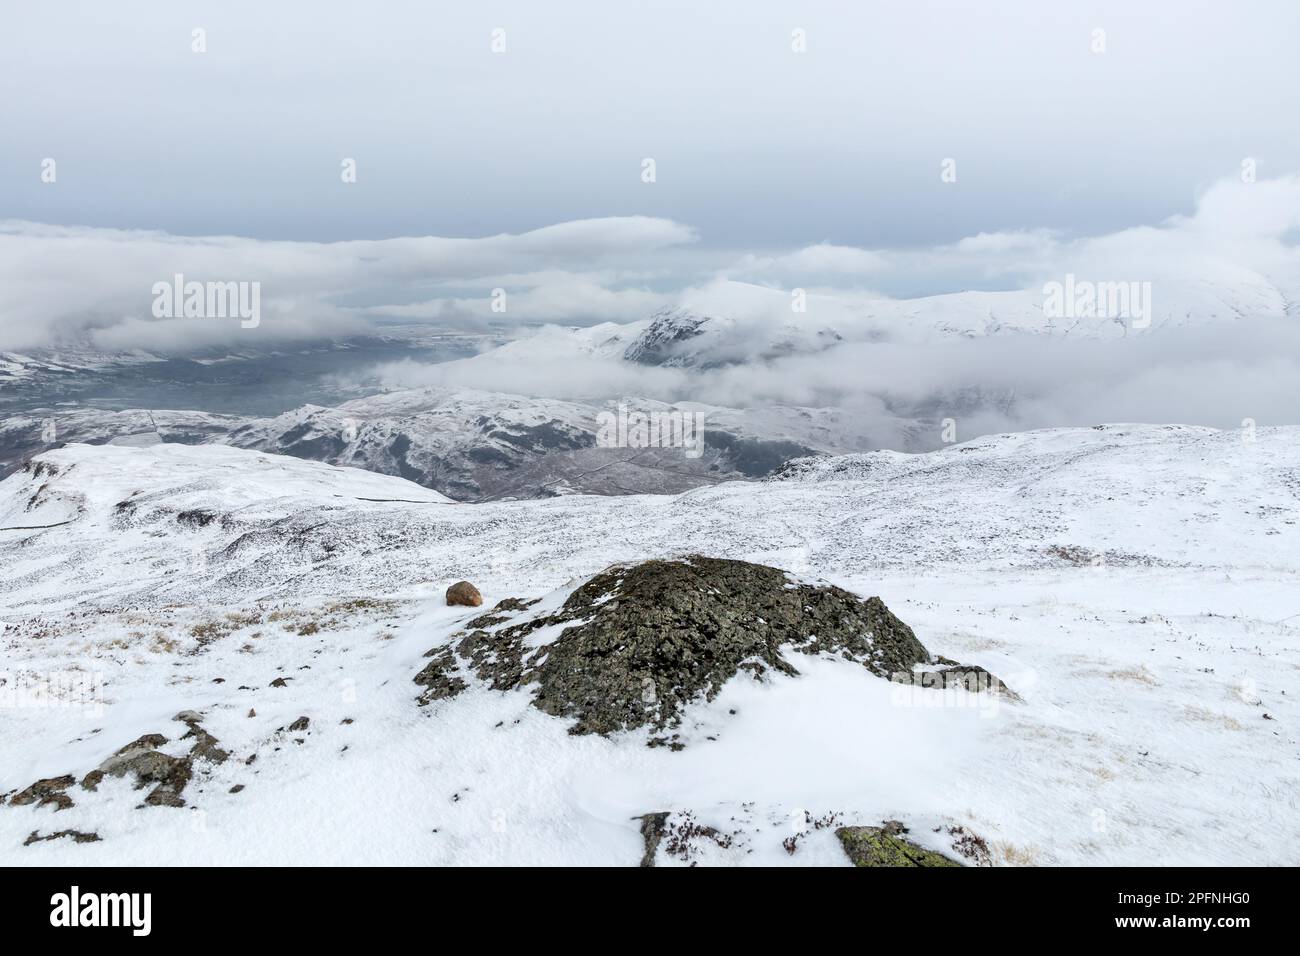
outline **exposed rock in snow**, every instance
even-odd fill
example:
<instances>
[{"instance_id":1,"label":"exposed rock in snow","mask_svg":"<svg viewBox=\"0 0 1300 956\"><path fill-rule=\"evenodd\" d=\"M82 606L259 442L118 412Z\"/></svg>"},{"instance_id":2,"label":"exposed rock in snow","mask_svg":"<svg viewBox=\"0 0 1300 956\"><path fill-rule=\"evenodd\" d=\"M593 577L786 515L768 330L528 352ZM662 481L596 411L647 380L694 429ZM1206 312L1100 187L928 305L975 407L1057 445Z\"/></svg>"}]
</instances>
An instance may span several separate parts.
<instances>
[{"instance_id":1,"label":"exposed rock in snow","mask_svg":"<svg viewBox=\"0 0 1300 956\"><path fill-rule=\"evenodd\" d=\"M58 777L46 778L36 781L11 798L10 806L21 806L32 804L39 806L52 805L59 811L73 806L73 801L65 791L76 782L74 776L66 774Z\"/></svg>"},{"instance_id":2,"label":"exposed rock in snow","mask_svg":"<svg viewBox=\"0 0 1300 956\"><path fill-rule=\"evenodd\" d=\"M760 681L771 670L793 677L800 673L786 653L831 654L861 665L878 677L912 676L913 666L930 661L930 655L907 626L892 615L877 596L864 601L840 588L792 582L782 570L750 563L694 556L684 560L647 562L607 569L573 590L557 610L502 618L500 604L491 616L468 623L471 630L452 635L452 647L477 675L499 691L536 684L532 702L547 714L577 718L569 732L603 734L646 726L659 732L680 726L683 709L695 700L712 700L741 669ZM453 659L437 647L426 655L436 657L415 679L424 686L447 688ZM650 742L681 749L676 740L661 736Z\"/></svg>"},{"instance_id":3,"label":"exposed rock in snow","mask_svg":"<svg viewBox=\"0 0 1300 956\"><path fill-rule=\"evenodd\" d=\"M95 792L107 777L132 777L136 789L154 785L141 806L183 807L187 804L181 795L194 774L194 760L199 759L211 764L223 763L229 755L218 746L216 739L202 728L200 715L187 710L173 718L189 727L182 739L195 739L187 754L169 755L159 749L170 742L160 733L148 733L123 746L83 777L79 791ZM34 802L39 806L53 803L57 810L71 809L75 804L69 791L77 781L73 774L39 780L14 797L10 804L21 805Z\"/></svg>"},{"instance_id":4,"label":"exposed rock in snow","mask_svg":"<svg viewBox=\"0 0 1300 956\"><path fill-rule=\"evenodd\" d=\"M880 827L841 827L834 832L855 867L953 867L961 865L944 856L916 845L901 835L906 829L895 820Z\"/></svg>"}]
</instances>

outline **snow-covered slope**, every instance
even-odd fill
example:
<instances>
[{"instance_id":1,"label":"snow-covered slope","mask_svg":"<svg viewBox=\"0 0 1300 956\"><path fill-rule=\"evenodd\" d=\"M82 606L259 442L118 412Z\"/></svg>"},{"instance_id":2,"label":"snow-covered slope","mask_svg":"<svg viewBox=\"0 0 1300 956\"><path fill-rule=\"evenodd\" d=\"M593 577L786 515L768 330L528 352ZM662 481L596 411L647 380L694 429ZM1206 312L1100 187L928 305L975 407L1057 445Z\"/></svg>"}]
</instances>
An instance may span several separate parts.
<instances>
[{"instance_id":1,"label":"snow-covered slope","mask_svg":"<svg viewBox=\"0 0 1300 956\"><path fill-rule=\"evenodd\" d=\"M1296 751L1300 670L1296 589L1300 560L1300 429L1262 429L1253 443L1234 433L1187 427L1113 426L998 436L924 455L880 453L796 464L769 482L721 484L676 496L564 497L538 501L459 505L401 479L223 447L64 447L0 482L0 669L15 692L69 671L102 679L103 703L83 708L16 695L0 729L0 795L64 773L81 777L140 734L161 733L178 759L192 743L190 710L232 759L196 766L183 809L140 804L127 779L107 778L92 792L73 787L73 807L0 805L0 859L7 863L368 862L636 863L642 854L639 815L671 809L691 837L684 852L659 851L659 863L844 863L827 821L870 824L900 818L920 841L943 849L957 826L986 840L993 863L1297 863ZM934 653L988 667L1022 700L896 687L839 658L800 658L798 677L733 678L715 700L688 707L684 752L645 747L645 733L571 737L567 721L529 707L527 695L474 683L457 697L418 707L413 678L465 622L505 597L558 606L581 580L613 563L694 553L759 561L882 599ZM465 577L484 592L484 609L445 607L444 588ZM65 830L97 833L99 842L23 841ZM728 834L726 842L701 836L694 823Z\"/></svg>"},{"instance_id":2,"label":"snow-covered slope","mask_svg":"<svg viewBox=\"0 0 1300 956\"><path fill-rule=\"evenodd\" d=\"M567 493L670 493L734 478L763 477L794 456L870 448L873 441L850 416L836 410L771 407L748 411L691 403L670 404L634 398L597 403L570 402L456 388L421 388L377 395L331 407L309 405L272 418L251 418L195 412L79 409L58 412L47 418L14 416L0 424L0 477L52 443L45 438L47 423L53 420L55 441L82 443L220 443L348 466L403 477L465 501L543 497ZM617 415L620 404L641 414L683 412L704 416L700 454L687 455L682 448L597 447L602 412Z\"/></svg>"}]
</instances>

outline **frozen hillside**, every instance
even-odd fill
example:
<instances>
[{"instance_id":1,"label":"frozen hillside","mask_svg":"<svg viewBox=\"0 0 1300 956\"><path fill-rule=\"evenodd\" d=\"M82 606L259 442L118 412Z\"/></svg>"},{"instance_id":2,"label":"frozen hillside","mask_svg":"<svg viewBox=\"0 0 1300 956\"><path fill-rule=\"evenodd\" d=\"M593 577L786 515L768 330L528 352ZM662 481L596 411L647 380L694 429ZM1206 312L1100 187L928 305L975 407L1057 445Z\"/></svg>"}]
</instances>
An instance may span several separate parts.
<instances>
[{"instance_id":1,"label":"frozen hillside","mask_svg":"<svg viewBox=\"0 0 1300 956\"><path fill-rule=\"evenodd\" d=\"M0 427L0 477L19 467L26 459L51 445L44 430L52 419L55 443L219 443L359 468L408 479L463 501L545 497L569 493L673 493L730 479L765 477L794 457L867 448L893 431L864 434L862 423L840 410L773 407L742 410L692 403L670 404L635 398L594 403L570 402L457 388L421 388L381 394L328 407L309 405L268 419L193 412L132 410L115 412L92 409L59 410L48 417L12 416ZM617 414L620 404L640 413L690 413L704 416L699 454L686 455L681 447L597 447L601 413Z\"/></svg>"},{"instance_id":2,"label":"frozen hillside","mask_svg":"<svg viewBox=\"0 0 1300 956\"><path fill-rule=\"evenodd\" d=\"M965 863L1296 863L1300 628L1300 428L1260 429L1257 437L1188 426L1111 426L995 436L921 456L886 452L793 463L770 481L723 483L674 496L586 496L460 505L400 478L223 446L69 446L43 454L0 483L0 668L14 703L0 729L0 860L7 863L327 862L636 864L647 850L644 816L668 812L656 863L847 863L833 829L899 819L916 842L943 853L978 844ZM693 555L753 561L789 572L788 588L834 586L881 599L936 659L988 668L1014 696L898 685L837 651L785 649L792 672L740 669L711 698L685 700L674 746L652 746L654 731L638 727L574 734L575 716L510 675L509 654L563 653L566 627L595 627L630 597L593 598L594 576L613 565ZM102 684L102 699L71 705L65 681L43 696L31 690L70 671ZM465 578L483 591L483 608L446 607L444 589ZM157 754L146 778L113 772L142 753Z\"/></svg>"}]
</instances>

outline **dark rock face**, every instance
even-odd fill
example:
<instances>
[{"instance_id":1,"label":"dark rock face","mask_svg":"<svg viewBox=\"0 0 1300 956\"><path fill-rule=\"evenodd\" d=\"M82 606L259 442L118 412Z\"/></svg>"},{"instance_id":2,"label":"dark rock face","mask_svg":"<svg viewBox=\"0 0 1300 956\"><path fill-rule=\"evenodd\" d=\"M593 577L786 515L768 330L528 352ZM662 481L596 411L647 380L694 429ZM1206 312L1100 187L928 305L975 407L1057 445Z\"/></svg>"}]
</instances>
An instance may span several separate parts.
<instances>
[{"instance_id":1,"label":"dark rock face","mask_svg":"<svg viewBox=\"0 0 1300 956\"><path fill-rule=\"evenodd\" d=\"M489 438L496 439L525 451L538 453L550 451L575 449L595 446L595 437L591 433L570 426L555 420L531 426L517 425L512 429L496 427L486 432Z\"/></svg>"},{"instance_id":2,"label":"dark rock face","mask_svg":"<svg viewBox=\"0 0 1300 956\"><path fill-rule=\"evenodd\" d=\"M430 689L424 697L458 694L457 657L495 690L536 684L533 704L550 715L576 718L571 733L607 733L641 727L659 729L679 725L682 708L691 701L712 699L740 669L760 678L770 670L798 675L785 653L836 654L884 678L931 659L912 631L875 597L863 600L842 588L793 583L778 569L740 561L695 557L686 560L656 561L605 570L574 591L558 611L503 625L494 620L475 619L488 626L467 632L454 647L430 651L433 660L415 680ZM562 626L558 638L539 648L528 647L525 639L538 628Z\"/></svg>"},{"instance_id":3,"label":"dark rock face","mask_svg":"<svg viewBox=\"0 0 1300 956\"><path fill-rule=\"evenodd\" d=\"M456 675L457 663L450 648L440 648L429 652L425 655L432 658L429 664L414 678L414 682L426 688L419 698L419 703L423 706L433 701L453 697L468 687L465 681Z\"/></svg>"},{"instance_id":4,"label":"dark rock face","mask_svg":"<svg viewBox=\"0 0 1300 956\"><path fill-rule=\"evenodd\" d=\"M191 509L176 513L176 520L181 524L195 529L206 527L219 517L216 513L207 509Z\"/></svg>"},{"instance_id":5,"label":"dark rock face","mask_svg":"<svg viewBox=\"0 0 1300 956\"><path fill-rule=\"evenodd\" d=\"M640 336L625 349L623 358L627 361L645 365L674 366L688 366L694 364L693 358L682 346L691 339L700 335L711 318L681 309L663 309L655 313L649 326Z\"/></svg>"},{"instance_id":6,"label":"dark rock face","mask_svg":"<svg viewBox=\"0 0 1300 956\"><path fill-rule=\"evenodd\" d=\"M882 827L840 827L835 832L850 860L856 867L958 867L962 865L936 852L923 849L902 836L908 830L896 821L887 821Z\"/></svg>"}]
</instances>

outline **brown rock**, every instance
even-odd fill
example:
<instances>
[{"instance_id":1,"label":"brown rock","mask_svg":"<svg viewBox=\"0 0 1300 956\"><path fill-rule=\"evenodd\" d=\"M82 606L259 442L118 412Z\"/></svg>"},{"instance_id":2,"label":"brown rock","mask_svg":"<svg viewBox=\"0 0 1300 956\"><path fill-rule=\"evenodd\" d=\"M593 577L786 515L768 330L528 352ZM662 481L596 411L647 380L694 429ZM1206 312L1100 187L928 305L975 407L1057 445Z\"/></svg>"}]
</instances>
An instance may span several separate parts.
<instances>
[{"instance_id":1,"label":"brown rock","mask_svg":"<svg viewBox=\"0 0 1300 956\"><path fill-rule=\"evenodd\" d=\"M474 585L467 581L460 581L449 587L446 593L447 604L474 607L482 606L483 601L482 596Z\"/></svg>"},{"instance_id":2,"label":"brown rock","mask_svg":"<svg viewBox=\"0 0 1300 956\"><path fill-rule=\"evenodd\" d=\"M14 796L10 802L13 807L35 803L39 806L54 804L57 810L68 809L74 805L72 799L64 791L76 781L72 775L65 775L54 778L47 778L37 781L23 791Z\"/></svg>"}]
</instances>

